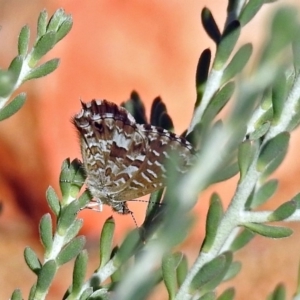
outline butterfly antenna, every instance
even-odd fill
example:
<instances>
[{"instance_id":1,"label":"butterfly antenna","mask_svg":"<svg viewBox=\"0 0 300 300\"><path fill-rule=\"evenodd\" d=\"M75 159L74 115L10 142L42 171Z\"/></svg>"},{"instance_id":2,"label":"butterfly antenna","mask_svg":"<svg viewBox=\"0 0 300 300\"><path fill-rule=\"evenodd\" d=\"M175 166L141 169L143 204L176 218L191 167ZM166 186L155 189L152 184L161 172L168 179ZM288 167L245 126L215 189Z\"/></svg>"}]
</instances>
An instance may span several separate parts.
<instances>
[{"instance_id":1,"label":"butterfly antenna","mask_svg":"<svg viewBox=\"0 0 300 300\"><path fill-rule=\"evenodd\" d=\"M133 220L136 227L137 228L139 228L135 217L133 212L130 210L129 211L129 212Z\"/></svg>"},{"instance_id":2,"label":"butterfly antenna","mask_svg":"<svg viewBox=\"0 0 300 300\"><path fill-rule=\"evenodd\" d=\"M138 199L134 199L129 201L136 202L141 202L155 204L161 206L165 205L163 204L165 203L158 202L147 200Z\"/></svg>"}]
</instances>

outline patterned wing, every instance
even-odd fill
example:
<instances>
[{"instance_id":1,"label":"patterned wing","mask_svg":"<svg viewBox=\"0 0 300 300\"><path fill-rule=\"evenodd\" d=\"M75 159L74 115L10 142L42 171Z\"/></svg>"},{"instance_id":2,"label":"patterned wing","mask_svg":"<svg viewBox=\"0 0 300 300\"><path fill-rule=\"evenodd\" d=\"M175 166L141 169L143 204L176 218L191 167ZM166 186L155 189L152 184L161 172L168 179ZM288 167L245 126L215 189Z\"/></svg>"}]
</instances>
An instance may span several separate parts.
<instances>
[{"instance_id":1,"label":"patterned wing","mask_svg":"<svg viewBox=\"0 0 300 300\"><path fill-rule=\"evenodd\" d=\"M169 151L176 151L179 156L176 165L177 171L183 173L187 171L194 157L192 146L188 141L166 130L156 126L136 124L135 120L132 115L123 108L105 100L93 100L88 103L82 103L82 110L72 120L79 133L81 144L81 148L85 170L87 175L87 184L90 191L97 200L111 206L115 211L125 214L130 212L127 207L125 202L150 193L165 186L166 172L165 163L169 156Z\"/></svg>"},{"instance_id":2,"label":"patterned wing","mask_svg":"<svg viewBox=\"0 0 300 300\"><path fill-rule=\"evenodd\" d=\"M124 109L110 102L104 100L100 101L93 100L88 103L82 103L83 108L80 113L75 116L73 121L80 134L82 155L85 169L88 176L87 184L94 196L106 203L105 199L109 194L112 199L117 200L117 195L123 190L127 189L128 181L138 173L141 164L144 162L146 153L146 141L143 136L138 130L134 118Z\"/></svg>"},{"instance_id":3,"label":"patterned wing","mask_svg":"<svg viewBox=\"0 0 300 300\"><path fill-rule=\"evenodd\" d=\"M138 130L144 135L147 142L146 156L144 161L141 165L139 170L131 179L127 190L120 191L119 198L129 200L146 195L160 189L166 185L166 164L168 161L170 151L175 151L178 156L175 165L177 172L184 173L190 168L195 157L192 145L185 139L177 135L162 128L150 125L143 125L137 124Z\"/></svg>"}]
</instances>

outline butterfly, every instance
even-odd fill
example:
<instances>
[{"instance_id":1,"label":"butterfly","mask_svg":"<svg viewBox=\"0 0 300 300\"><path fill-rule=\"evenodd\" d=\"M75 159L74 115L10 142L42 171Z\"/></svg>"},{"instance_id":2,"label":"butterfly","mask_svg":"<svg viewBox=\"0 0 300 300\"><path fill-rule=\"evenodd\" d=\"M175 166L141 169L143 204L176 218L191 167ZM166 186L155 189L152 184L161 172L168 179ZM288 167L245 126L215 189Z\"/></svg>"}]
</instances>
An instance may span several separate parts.
<instances>
[{"instance_id":1,"label":"butterfly","mask_svg":"<svg viewBox=\"0 0 300 300\"><path fill-rule=\"evenodd\" d=\"M184 173L190 168L195 157L192 145L185 139L160 127L146 124L137 124L134 118L126 109L106 100L92 100L91 102L83 103L81 111L73 117L73 122L79 134L83 163L87 179L86 183L89 190L98 203L108 205L115 211L121 214L131 213L126 202L151 193L166 186L167 171L166 162L170 157L170 151L176 151L178 159L174 162L176 171Z\"/></svg>"}]
</instances>

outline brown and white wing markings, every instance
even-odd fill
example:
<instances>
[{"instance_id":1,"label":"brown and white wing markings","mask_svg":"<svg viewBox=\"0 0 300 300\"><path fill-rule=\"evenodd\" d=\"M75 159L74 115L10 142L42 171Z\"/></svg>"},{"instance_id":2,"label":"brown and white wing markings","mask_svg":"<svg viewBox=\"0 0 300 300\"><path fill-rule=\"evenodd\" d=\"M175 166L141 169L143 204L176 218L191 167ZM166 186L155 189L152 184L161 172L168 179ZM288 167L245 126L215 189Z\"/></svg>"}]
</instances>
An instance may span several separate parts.
<instances>
[{"instance_id":1,"label":"brown and white wing markings","mask_svg":"<svg viewBox=\"0 0 300 300\"><path fill-rule=\"evenodd\" d=\"M147 140L147 147L146 156L144 162L141 164L140 169L131 179L129 189L128 191L122 191L119 196L121 198L128 198L128 200L143 196L153 192L162 188L166 185L166 170L170 152L174 151L178 155L175 166L177 171L184 174L191 166L192 162L195 158L192 146L189 142L175 134L162 128L150 125L143 125L137 124L138 130L144 135Z\"/></svg>"},{"instance_id":2,"label":"brown and white wing markings","mask_svg":"<svg viewBox=\"0 0 300 300\"><path fill-rule=\"evenodd\" d=\"M74 117L74 123L80 134L83 160L88 179L88 186L97 187L105 192L109 192L113 198L118 198L117 194L127 187L128 181L140 169L140 164L144 161L146 153L145 149L146 147L144 138L136 129L135 119L124 109L104 100L100 101L93 100L91 103L82 104L83 108L79 114Z\"/></svg>"},{"instance_id":3,"label":"brown and white wing markings","mask_svg":"<svg viewBox=\"0 0 300 300\"><path fill-rule=\"evenodd\" d=\"M156 126L137 124L132 115L125 109L105 100L93 100L88 103L82 103L82 110L74 116L73 122L79 133L84 166L87 176L87 185L93 196L102 203L109 205L117 212L125 214L130 212L125 202L153 192L165 186L166 182L166 162L169 157L169 151L177 151L178 157L176 164L176 171L183 173L188 170L194 157L193 148L189 142L173 133Z\"/></svg>"}]
</instances>

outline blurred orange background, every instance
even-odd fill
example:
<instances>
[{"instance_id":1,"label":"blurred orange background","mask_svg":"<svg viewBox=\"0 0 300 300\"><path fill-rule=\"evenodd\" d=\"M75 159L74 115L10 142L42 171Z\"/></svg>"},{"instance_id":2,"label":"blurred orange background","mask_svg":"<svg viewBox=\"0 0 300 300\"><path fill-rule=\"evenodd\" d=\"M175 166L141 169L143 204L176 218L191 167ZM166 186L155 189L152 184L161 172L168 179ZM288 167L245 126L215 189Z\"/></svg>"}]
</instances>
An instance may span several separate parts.
<instances>
[{"instance_id":1,"label":"blurred orange background","mask_svg":"<svg viewBox=\"0 0 300 300\"><path fill-rule=\"evenodd\" d=\"M73 16L74 24L70 33L47 55L46 59L57 57L61 59L60 67L49 76L24 84L17 92L24 91L28 94L26 105L16 115L0 123L0 199L3 204L3 211L0 217L1 242L0 247L0 299L8 299L14 288L21 288L25 299L35 279L23 261L23 250L27 245L42 254L38 239L38 224L42 215L49 211L45 198L45 191L50 184L59 192L58 179L61 163L66 158L80 158L77 134L69 119L81 109L79 100L88 101L94 98L104 98L117 103L126 100L134 88L145 102L148 114L153 99L160 94L175 124L176 132L180 133L189 125L195 99L195 73L197 61L201 52L209 47L214 54L215 48L201 27L200 14L204 5L211 9L221 29L225 19L226 1L175 0L161 1L112 1L97 0L83 1L0 0L0 36L1 40L0 55L1 68L6 68L17 53L17 38L22 25L29 24L34 39L36 32L36 22L40 11L45 7L50 17L57 8L62 7ZM288 285L288 295L291 296L296 287L297 268L300 255L299 224L291 224L295 231L294 237L284 240L268 240L257 236L245 249L237 253L237 258L243 262L243 271L234 281L224 286L237 285L237 299L245 299L251 293L255 293L257 298L265 297L280 280ZM203 237L208 200L212 192L218 191L226 206L232 196L238 177L213 187L203 193L199 202L193 211L198 220L191 235L181 248L189 256L191 264L198 253ZM278 193L266 208L270 209L289 199L299 191L300 182L297 144L300 142L299 129L293 136L288 156L274 177L281 179ZM87 246L91 256L97 259L98 238L103 222L113 213L109 207L105 207L103 212L84 211L79 214L84 220L83 233L89 237ZM257 43L265 35L270 13L278 4L271 4L265 6L255 19L244 28L240 41ZM51 289L48 299L60 299L71 281L72 264L59 270L59 278ZM116 221L115 243L119 243L124 235L134 224L130 217L112 214ZM130 203L138 223L142 223L145 209L144 203ZM151 299L162 299L167 297L159 289ZM89 275L95 267L95 263L90 265ZM284 2L296 5L298 0Z\"/></svg>"}]
</instances>

